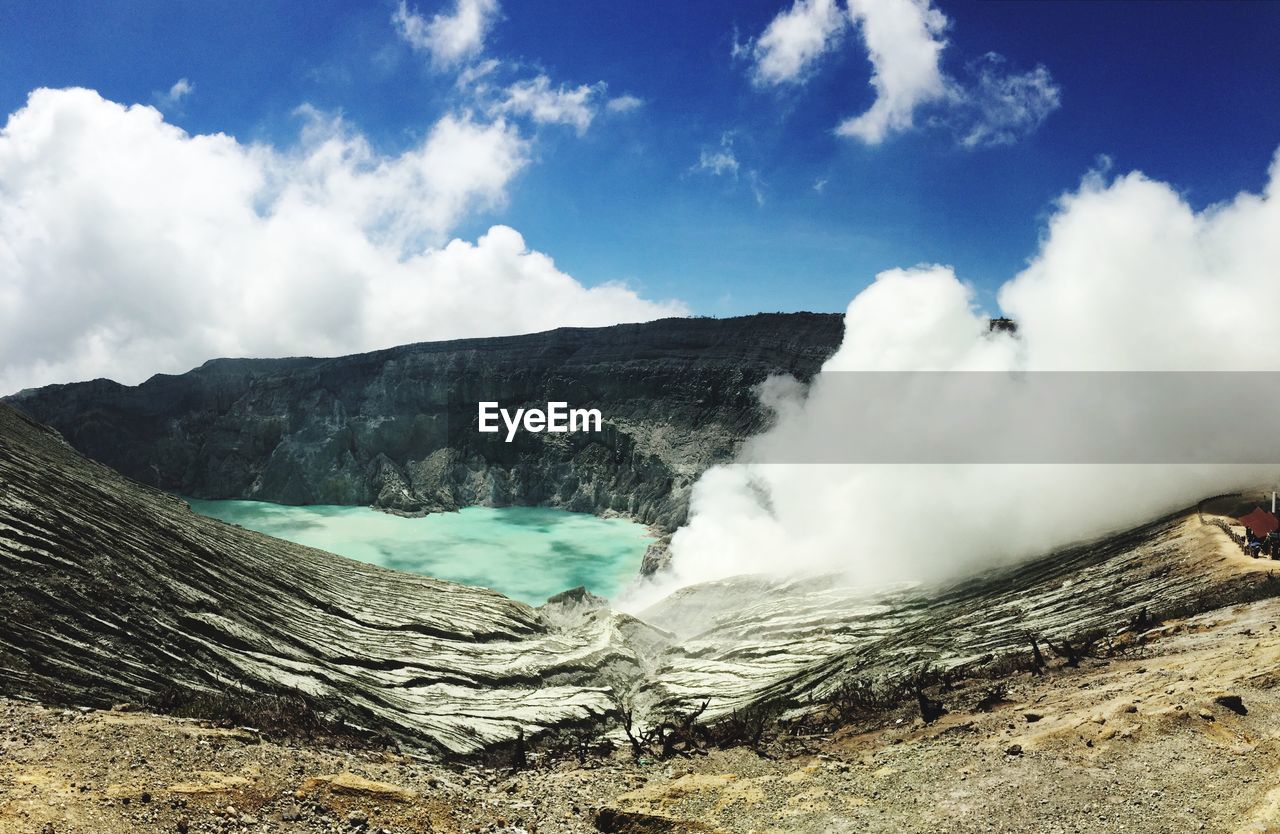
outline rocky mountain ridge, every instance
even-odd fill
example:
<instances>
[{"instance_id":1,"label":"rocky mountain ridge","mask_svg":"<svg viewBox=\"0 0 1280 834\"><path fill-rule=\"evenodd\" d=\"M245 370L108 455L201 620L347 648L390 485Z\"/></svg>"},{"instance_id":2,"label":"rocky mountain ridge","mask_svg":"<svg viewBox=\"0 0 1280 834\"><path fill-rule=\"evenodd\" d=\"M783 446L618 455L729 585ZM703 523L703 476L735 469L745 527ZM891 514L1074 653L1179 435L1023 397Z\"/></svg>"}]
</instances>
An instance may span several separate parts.
<instances>
[{"instance_id":1,"label":"rocky mountain ridge","mask_svg":"<svg viewBox=\"0 0 1280 834\"><path fill-rule=\"evenodd\" d=\"M685 521L691 485L706 468L731 456L742 440L766 426L769 416L758 404L752 387L776 372L809 379L842 341L843 325L840 315L799 313L723 319L673 319L601 328L567 328L531 335L418 344L333 359L217 359L182 375L159 375L133 388L104 380L27 390L8 398L9 403L60 432L76 449L145 484L190 497L252 499L288 504L368 505L409 515L473 505L543 505L601 514L618 513L669 533ZM601 434L518 434L513 442L476 431L478 401L496 401L509 408L559 401L603 412Z\"/></svg>"}]
</instances>

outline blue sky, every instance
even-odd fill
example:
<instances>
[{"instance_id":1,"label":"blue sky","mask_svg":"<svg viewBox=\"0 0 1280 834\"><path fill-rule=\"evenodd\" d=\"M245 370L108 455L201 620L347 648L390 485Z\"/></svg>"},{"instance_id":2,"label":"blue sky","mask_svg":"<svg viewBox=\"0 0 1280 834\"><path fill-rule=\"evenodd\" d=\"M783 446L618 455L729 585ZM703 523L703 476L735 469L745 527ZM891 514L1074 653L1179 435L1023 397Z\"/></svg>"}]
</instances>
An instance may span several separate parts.
<instances>
[{"instance_id":1,"label":"blue sky","mask_svg":"<svg viewBox=\"0 0 1280 834\"><path fill-rule=\"evenodd\" d=\"M769 310L839 310L882 269L926 262L946 263L979 288L983 303L1032 256L1055 197L1075 187L1106 156L1115 172L1137 169L1174 185L1196 208L1262 187L1280 139L1280 3L934 2L929 12L945 17L940 70L955 94L977 103L982 66L1010 79L1041 71L1055 103L1003 142L966 147L961 139L977 117L939 101L914 109L912 124L875 142L837 133L836 126L870 109L877 96L862 29L843 21L832 45L784 82L761 82L762 41L770 23L793 8L791 2L603 3L535 0L497 4L482 43L461 59L443 65L396 26L397 3L323 0L218 4L137 0L127 3L11 3L0 9L0 107L14 113L36 87L87 86L111 102L154 104L189 134L228 133L241 142L288 147L298 142L302 104L342 118L381 154L394 155L421 142L442 115L478 110L476 87L459 86L459 75L493 61L498 67L480 81L494 94L522 80L545 76L554 92L591 84L592 120L587 128L508 114L528 143L529 158L496 199L461 213L447 235L473 241L494 223L508 224L585 286L623 280L645 299L681 299L693 313L723 315ZM458 11L454 1L423 0L404 9L422 22ZM625 112L611 112L606 103L626 95L643 103ZM191 91L167 103L163 98L180 78ZM712 170L726 150L737 167Z\"/></svg>"}]
</instances>

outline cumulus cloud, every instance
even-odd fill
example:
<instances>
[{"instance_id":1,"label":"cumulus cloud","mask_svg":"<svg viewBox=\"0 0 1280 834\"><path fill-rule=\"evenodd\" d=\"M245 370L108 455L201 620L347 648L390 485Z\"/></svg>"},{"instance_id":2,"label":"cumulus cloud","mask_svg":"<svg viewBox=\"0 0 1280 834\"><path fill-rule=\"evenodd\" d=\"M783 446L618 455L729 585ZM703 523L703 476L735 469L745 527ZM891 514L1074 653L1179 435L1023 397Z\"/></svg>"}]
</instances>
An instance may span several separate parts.
<instances>
[{"instance_id":1,"label":"cumulus cloud","mask_svg":"<svg viewBox=\"0 0 1280 834\"><path fill-rule=\"evenodd\" d=\"M400 1L391 19L402 39L415 49L428 53L434 65L440 68L451 67L479 54L483 50L485 38L500 12L497 0L456 0L451 13L435 15L429 20L408 6L405 0Z\"/></svg>"},{"instance_id":2,"label":"cumulus cloud","mask_svg":"<svg viewBox=\"0 0 1280 834\"><path fill-rule=\"evenodd\" d=\"M580 135L586 132L597 112L596 100L604 89L604 84L553 87L548 76L541 74L536 77L515 82L504 90L501 95L489 108L492 113L525 116L539 124L565 124L574 127Z\"/></svg>"},{"instance_id":3,"label":"cumulus cloud","mask_svg":"<svg viewBox=\"0 0 1280 834\"><path fill-rule=\"evenodd\" d=\"M1104 173L1091 173L1078 190L1060 198L1039 253L1026 270L999 290L999 305L1028 332L1022 347L1028 366L1035 369L1212 370L1274 370L1280 367L1280 338L1272 328L1250 326L1248 312L1274 309L1280 296L1280 156L1271 165L1268 184L1260 194L1244 192L1229 201L1195 212L1175 187L1134 172L1108 181ZM1073 336L1071 323L1088 325L1088 336Z\"/></svg>"},{"instance_id":4,"label":"cumulus cloud","mask_svg":"<svg viewBox=\"0 0 1280 834\"><path fill-rule=\"evenodd\" d=\"M808 72L819 59L836 47L844 30L849 27L849 19L835 0L796 0L790 8L778 14L755 41L746 47L735 45L735 53L748 52L752 59L752 79L760 86L795 83L804 80Z\"/></svg>"},{"instance_id":5,"label":"cumulus cloud","mask_svg":"<svg viewBox=\"0 0 1280 834\"><path fill-rule=\"evenodd\" d=\"M447 115L439 120L420 144L397 156L383 156L374 151L365 138L337 117L330 117L304 106L299 112L306 120L299 151L280 155L258 147L250 151L264 161L263 173L268 183L268 193L283 206L320 205L342 214L373 241L402 253L441 243L458 221L474 210L499 206L505 199L507 185L528 162L529 146L514 127L500 120L485 124L464 116Z\"/></svg>"},{"instance_id":6,"label":"cumulus cloud","mask_svg":"<svg viewBox=\"0 0 1280 834\"><path fill-rule=\"evenodd\" d=\"M673 536L671 570L631 596L635 608L675 587L745 573L832 572L869 586L897 581L947 579L1142 522L1210 495L1276 481L1277 466L1179 462L1178 451L1212 444L1224 418L1250 419L1237 400L1197 405L1205 392L1180 388L1172 393L1192 410L1219 415L1211 421L1186 420L1111 385L1064 403L1069 437L1090 438L1134 429L1156 434L1172 453L1165 464L937 462L849 464L851 447L867 448L868 438L841 433L861 414L864 426L881 412L947 415L940 427L971 409L972 373L947 376L962 383L956 391L937 386L937 377L882 372L987 372L1013 383L1001 408L974 415L1000 433L1007 408L1009 428L1028 431L1014 418L1029 405L1026 379L1055 381L1052 372L1251 371L1280 369L1280 335L1252 319L1255 312L1280 306L1280 155L1261 194L1246 193L1198 212L1171 186L1135 173L1111 179L1095 172L1058 202L1035 258L999 290L999 305L1018 325L1018 333L991 332L970 288L945 265L888 270L850 302L843 344L810 386L779 378L762 387L762 401L777 413L776 426L747 445L738 463L711 469L694 487L690 523ZM900 384L893 397L866 397L856 375L869 370L879 386ZM976 436L953 440L961 460ZM829 464L798 465L816 450Z\"/></svg>"},{"instance_id":7,"label":"cumulus cloud","mask_svg":"<svg viewBox=\"0 0 1280 834\"><path fill-rule=\"evenodd\" d=\"M949 24L945 15L930 6L930 0L849 0L849 11L858 28L873 68L871 83L876 92L876 98L870 109L858 116L846 120L837 127L837 134L858 138L869 144L878 144L888 136L912 127L914 111L922 104L942 98L947 88L940 65L941 54L946 45L943 33Z\"/></svg>"},{"instance_id":8,"label":"cumulus cloud","mask_svg":"<svg viewBox=\"0 0 1280 834\"><path fill-rule=\"evenodd\" d=\"M584 287L526 244L516 231L498 225L473 243L448 239L453 227L478 210L502 204L510 181L528 164L529 143L503 120L484 123L456 114L442 118L419 143L398 155L382 155L340 120L309 111L298 145L285 150L241 142L224 134L188 135L149 106L116 104L87 89L36 90L0 131L0 390L104 376L133 384L156 372L180 372L215 356L331 355L422 340L535 331L562 325L596 325L684 314L683 305L648 301L622 286Z\"/></svg>"}]
</instances>

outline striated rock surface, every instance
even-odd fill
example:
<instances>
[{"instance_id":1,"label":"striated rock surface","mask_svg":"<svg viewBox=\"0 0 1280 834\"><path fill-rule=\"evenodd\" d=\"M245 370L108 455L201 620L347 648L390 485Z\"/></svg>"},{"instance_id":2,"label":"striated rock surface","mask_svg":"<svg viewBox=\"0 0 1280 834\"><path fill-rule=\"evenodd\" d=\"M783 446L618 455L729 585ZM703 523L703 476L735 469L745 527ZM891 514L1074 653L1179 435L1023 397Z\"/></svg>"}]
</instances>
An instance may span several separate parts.
<instances>
[{"instance_id":1,"label":"striated rock surface","mask_svg":"<svg viewBox=\"0 0 1280 834\"><path fill-rule=\"evenodd\" d=\"M0 698L0 833L33 834L50 826L59 834L138 834L142 832L277 832L323 834L355 830L463 834L485 831L596 834L600 832L829 832L985 834L1044 834L1057 831L1138 834L1260 832L1276 826L1280 749L1274 738L1280 699L1276 670L1280 667L1280 600L1265 600L1170 623L1144 635L1144 641L1108 658L1006 679L999 703L984 698L991 681L963 681L945 695L949 712L928 727L916 724L914 701L828 735L770 734L763 756L742 747L667 761L637 760L626 750L586 761L540 759L524 771L459 764L439 765L381 752L354 753L310 745L256 739L243 732L144 713L59 709ZM1232 695L1241 701L1243 713L1219 702Z\"/></svg>"},{"instance_id":2,"label":"striated rock surface","mask_svg":"<svg viewBox=\"0 0 1280 834\"><path fill-rule=\"evenodd\" d=\"M598 722L614 709L613 685L628 686L641 664L620 638L619 615L581 618L574 627L554 627L532 608L489 591L377 568L197 516L179 499L127 480L76 453L56 435L0 403L0 686L7 693L104 707L122 701L140 701L174 686L214 692L236 685L251 691L298 689L330 703L352 724L392 733L436 754L471 754L547 728Z\"/></svg>"},{"instance_id":3,"label":"striated rock surface","mask_svg":"<svg viewBox=\"0 0 1280 834\"><path fill-rule=\"evenodd\" d=\"M97 706L143 701L174 686L217 693L235 684L260 693L292 688L309 693L353 724L392 733L414 747L437 755L478 754L555 729L613 724L620 706L630 706L642 724L709 699L706 721L759 704L793 707L820 701L851 678L900 679L926 666L972 672L1029 651L1028 634L1036 634L1047 652L1087 633L1113 635L1129 626L1278 593L1272 561L1245 558L1213 517L1191 512L947 588L906 588L870 595L821 577L783 581L745 577L681 590L642 614L641 620L609 609L583 590L567 591L539 611L490 591L389 571L260 535L194 514L180 501L81 456L54 433L0 403L0 669L0 693Z\"/></svg>"},{"instance_id":4,"label":"striated rock surface","mask_svg":"<svg viewBox=\"0 0 1280 834\"><path fill-rule=\"evenodd\" d=\"M603 328L568 328L533 335L418 344L336 359L215 360L181 376L159 375L134 388L105 380L28 390L9 398L11 404L61 433L76 449L144 483L191 497L254 499L290 504L370 505L412 515L473 505L544 505L595 513L621 513L670 533L684 521L692 482L712 463L729 458L742 440L764 427L766 419L751 388L774 372L810 378L840 343L844 327L839 314L761 314L735 319L676 319ZM477 431L476 403L483 399L510 409L557 400L602 411L604 430L598 434L518 434L513 442Z\"/></svg>"},{"instance_id":5,"label":"striated rock surface","mask_svg":"<svg viewBox=\"0 0 1280 834\"><path fill-rule=\"evenodd\" d=\"M1085 635L1112 637L1131 625L1220 607L1240 600L1280 594L1277 562L1247 558L1223 531L1223 518L1190 510L1121 534L942 588L912 587L872 594L842 585L834 577L782 580L744 577L682 589L640 614L645 622L674 634L633 696L639 706L649 712L683 711L710 697L709 719L762 702L787 706L820 701L854 677L875 682L899 680L924 669L975 671L1014 656L1030 661L1030 635L1035 635L1043 652L1052 657L1051 646L1078 641Z\"/></svg>"}]
</instances>

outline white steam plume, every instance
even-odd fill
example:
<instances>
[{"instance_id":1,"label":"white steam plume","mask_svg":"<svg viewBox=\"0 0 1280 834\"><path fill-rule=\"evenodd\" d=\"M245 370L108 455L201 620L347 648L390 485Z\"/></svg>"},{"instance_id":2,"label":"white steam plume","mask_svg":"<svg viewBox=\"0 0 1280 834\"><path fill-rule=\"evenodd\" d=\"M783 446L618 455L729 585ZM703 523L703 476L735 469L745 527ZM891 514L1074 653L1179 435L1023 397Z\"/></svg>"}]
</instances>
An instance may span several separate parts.
<instances>
[{"instance_id":1,"label":"white steam plume","mask_svg":"<svg viewBox=\"0 0 1280 834\"><path fill-rule=\"evenodd\" d=\"M974 305L972 290L944 266L882 272L847 308L845 342L808 389L792 380L771 380L760 393L778 415L775 427L746 446L740 462L708 471L694 488L689 524L674 534L671 566L622 602L632 611L676 588L744 573L838 572L861 584L951 578L1136 524L1209 495L1265 483L1280 474L1276 466L1227 464L796 464L759 462L813 459L813 443L826 444L825 460L853 461L851 448L867 449L867 438L840 435L851 412L870 413L885 403L851 401L843 372L886 371L1150 371L1280 371L1280 330L1266 319L1280 304L1280 160L1278 155L1263 194L1246 193L1197 213L1172 187L1135 173L1108 181L1096 173L1059 201L1035 260L999 291L1000 306L1020 327L1017 335L989 332L987 316ZM1111 403L1100 394L1069 404L1063 420L1083 437L1114 432L1127 420L1156 420L1153 429L1173 444L1212 443L1214 426L1169 417L1141 402ZM920 399L904 388L905 401L932 415L961 415L969 404L942 391ZM1247 420L1242 402L1220 402L1222 414ZM992 432L1002 431L1000 414L992 414Z\"/></svg>"}]
</instances>

